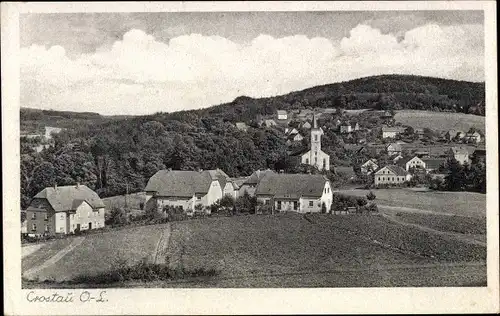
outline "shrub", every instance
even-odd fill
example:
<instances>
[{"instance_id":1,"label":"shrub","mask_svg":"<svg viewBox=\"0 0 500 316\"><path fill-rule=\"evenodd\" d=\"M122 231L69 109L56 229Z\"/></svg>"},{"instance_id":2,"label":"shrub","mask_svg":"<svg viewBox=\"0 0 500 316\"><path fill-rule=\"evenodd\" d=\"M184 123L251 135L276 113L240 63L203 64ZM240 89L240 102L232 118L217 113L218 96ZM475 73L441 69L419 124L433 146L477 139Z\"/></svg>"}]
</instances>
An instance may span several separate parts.
<instances>
[{"instance_id":1,"label":"shrub","mask_svg":"<svg viewBox=\"0 0 500 316\"><path fill-rule=\"evenodd\" d=\"M376 197L376 196L371 190L366 196L367 199L371 201L375 199Z\"/></svg>"},{"instance_id":2,"label":"shrub","mask_svg":"<svg viewBox=\"0 0 500 316\"><path fill-rule=\"evenodd\" d=\"M370 203L372 204L369 204L367 208L369 212L376 213L378 213L379 212L378 207L375 203Z\"/></svg>"},{"instance_id":3,"label":"shrub","mask_svg":"<svg viewBox=\"0 0 500 316\"><path fill-rule=\"evenodd\" d=\"M324 201L321 205L321 213L325 214L327 211L327 209L325 204Z\"/></svg>"},{"instance_id":4,"label":"shrub","mask_svg":"<svg viewBox=\"0 0 500 316\"><path fill-rule=\"evenodd\" d=\"M108 225L115 226L126 225L130 223L129 217L125 210L122 208L117 207L113 207L110 216L106 222L105 224Z\"/></svg>"}]
</instances>

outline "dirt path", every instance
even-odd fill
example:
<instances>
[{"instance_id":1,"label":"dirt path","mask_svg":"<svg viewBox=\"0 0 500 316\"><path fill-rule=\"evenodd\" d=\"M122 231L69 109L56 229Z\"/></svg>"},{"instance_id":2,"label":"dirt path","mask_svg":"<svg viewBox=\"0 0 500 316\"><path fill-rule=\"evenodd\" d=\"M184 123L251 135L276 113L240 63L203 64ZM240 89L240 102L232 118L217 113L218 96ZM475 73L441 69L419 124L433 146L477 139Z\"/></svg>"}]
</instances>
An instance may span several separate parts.
<instances>
[{"instance_id":1,"label":"dirt path","mask_svg":"<svg viewBox=\"0 0 500 316\"><path fill-rule=\"evenodd\" d=\"M470 244L482 246L486 247L486 242L480 241L473 238L469 236L459 233L439 231L428 227L417 224L405 222L398 219L391 215L386 213L382 213L382 216L396 223L401 225L413 227L423 231L429 232L430 233L453 238L460 241Z\"/></svg>"},{"instance_id":2,"label":"dirt path","mask_svg":"<svg viewBox=\"0 0 500 316\"><path fill-rule=\"evenodd\" d=\"M21 257L23 258L31 254L41 248L45 244L36 244L32 245L22 246L21 251Z\"/></svg>"},{"instance_id":3,"label":"dirt path","mask_svg":"<svg viewBox=\"0 0 500 316\"><path fill-rule=\"evenodd\" d=\"M381 205L377 204L378 208L385 209L391 212L397 211L413 213L430 214L436 215L451 216L456 216L456 214L450 213L438 212L430 210L423 209L413 208L398 206Z\"/></svg>"},{"instance_id":4,"label":"dirt path","mask_svg":"<svg viewBox=\"0 0 500 316\"><path fill-rule=\"evenodd\" d=\"M66 247L62 249L53 256L40 265L27 270L23 274L23 276L29 279L36 275L37 273L46 268L56 263L60 260L67 254L82 243L85 238L86 237L75 237L71 244Z\"/></svg>"},{"instance_id":5,"label":"dirt path","mask_svg":"<svg viewBox=\"0 0 500 316\"><path fill-rule=\"evenodd\" d=\"M166 262L166 255L168 251L168 248L170 240L171 230L171 226L168 222L165 228L162 232L157 244L155 251L152 257L152 263L157 264L165 264Z\"/></svg>"}]
</instances>

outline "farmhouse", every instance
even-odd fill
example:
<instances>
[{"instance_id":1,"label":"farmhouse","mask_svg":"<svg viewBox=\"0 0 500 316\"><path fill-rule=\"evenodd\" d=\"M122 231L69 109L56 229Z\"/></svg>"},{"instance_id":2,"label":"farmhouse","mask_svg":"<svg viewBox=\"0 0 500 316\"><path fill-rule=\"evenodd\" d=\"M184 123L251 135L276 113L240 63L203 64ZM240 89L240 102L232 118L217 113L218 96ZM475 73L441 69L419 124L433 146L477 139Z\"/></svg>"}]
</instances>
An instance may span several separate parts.
<instances>
[{"instance_id":1,"label":"farmhouse","mask_svg":"<svg viewBox=\"0 0 500 316\"><path fill-rule=\"evenodd\" d=\"M283 110L277 110L277 119L280 120L287 120L288 116L287 113L287 111Z\"/></svg>"},{"instance_id":2,"label":"farmhouse","mask_svg":"<svg viewBox=\"0 0 500 316\"><path fill-rule=\"evenodd\" d=\"M455 140L459 135L463 135L463 132L459 130L451 129L446 132L444 136L446 140L450 140L448 141Z\"/></svg>"},{"instance_id":3,"label":"farmhouse","mask_svg":"<svg viewBox=\"0 0 500 316\"><path fill-rule=\"evenodd\" d=\"M445 159L437 158L425 158L421 160L425 163L425 168L428 173L437 171L442 167L445 165L446 161Z\"/></svg>"},{"instance_id":4,"label":"farmhouse","mask_svg":"<svg viewBox=\"0 0 500 316\"><path fill-rule=\"evenodd\" d=\"M255 193L257 200L261 202L264 206L268 205L275 211L281 212L286 211L292 211L300 213L317 212L321 212L323 203L327 212L329 211L333 198L329 180L325 177L321 175L297 174L267 174L260 182L257 186Z\"/></svg>"},{"instance_id":5,"label":"farmhouse","mask_svg":"<svg viewBox=\"0 0 500 316\"><path fill-rule=\"evenodd\" d=\"M390 143L386 148L387 154L390 156L396 155L401 153L402 151L402 147L400 144L396 143Z\"/></svg>"},{"instance_id":6,"label":"farmhouse","mask_svg":"<svg viewBox=\"0 0 500 316\"><path fill-rule=\"evenodd\" d=\"M302 164L310 165L315 167L319 170L330 170L330 156L321 150L321 137L323 134L322 128L318 128L316 117L313 117L314 125L311 131L311 146L310 150L299 152L294 155L298 160Z\"/></svg>"},{"instance_id":7,"label":"farmhouse","mask_svg":"<svg viewBox=\"0 0 500 316\"><path fill-rule=\"evenodd\" d=\"M453 147L448 150L447 154L449 158L453 158L459 162L461 164L469 163L469 154L467 150L467 149L460 147Z\"/></svg>"},{"instance_id":8,"label":"farmhouse","mask_svg":"<svg viewBox=\"0 0 500 316\"><path fill-rule=\"evenodd\" d=\"M368 160L360 166L361 173L364 174L368 175L378 169L378 166L375 159L370 159Z\"/></svg>"},{"instance_id":9,"label":"farmhouse","mask_svg":"<svg viewBox=\"0 0 500 316\"><path fill-rule=\"evenodd\" d=\"M39 236L44 235L66 234L74 232L76 230L87 230L101 228L105 226L104 219L105 205L96 193L85 185L76 184L75 186L47 187L34 196L26 210L26 221L27 233Z\"/></svg>"},{"instance_id":10,"label":"farmhouse","mask_svg":"<svg viewBox=\"0 0 500 316\"><path fill-rule=\"evenodd\" d=\"M213 179L217 179L219 182L220 187L221 187L223 192L223 196L228 195L236 199L238 191L238 187L230 178L225 172L220 169L216 169L214 170L208 170L209 173L212 178Z\"/></svg>"},{"instance_id":11,"label":"farmhouse","mask_svg":"<svg viewBox=\"0 0 500 316\"><path fill-rule=\"evenodd\" d=\"M258 170L256 171L241 184L239 188L238 196L243 196L245 191L251 196L255 196L255 189L258 184L263 177L268 174L274 174L275 172L269 169L262 171Z\"/></svg>"},{"instance_id":12,"label":"farmhouse","mask_svg":"<svg viewBox=\"0 0 500 316\"><path fill-rule=\"evenodd\" d=\"M393 127L383 126L382 129L382 138L394 138L398 135L404 132L406 130L402 127Z\"/></svg>"},{"instance_id":13,"label":"farmhouse","mask_svg":"<svg viewBox=\"0 0 500 316\"><path fill-rule=\"evenodd\" d=\"M188 212L192 212L199 203L204 207L210 206L222 197L225 187L221 187L220 179L223 178L222 173L215 170L201 171L160 170L150 178L145 188L147 200L153 199L153 204L159 212L166 206L177 206Z\"/></svg>"},{"instance_id":14,"label":"farmhouse","mask_svg":"<svg viewBox=\"0 0 500 316\"><path fill-rule=\"evenodd\" d=\"M62 128L46 126L45 128L45 132L44 136L46 140L48 140L52 139L52 135L55 134L56 134L62 131Z\"/></svg>"},{"instance_id":15,"label":"farmhouse","mask_svg":"<svg viewBox=\"0 0 500 316\"><path fill-rule=\"evenodd\" d=\"M426 168L425 162L420 158L417 156L413 156L415 157L408 157L400 159L397 161L397 165L403 168L404 170L409 171L413 168L418 169L425 170Z\"/></svg>"},{"instance_id":16,"label":"farmhouse","mask_svg":"<svg viewBox=\"0 0 500 316\"><path fill-rule=\"evenodd\" d=\"M400 184L406 181L410 180L411 176L407 171L400 167L396 165L387 165L375 172L374 181L376 186L384 184Z\"/></svg>"}]
</instances>

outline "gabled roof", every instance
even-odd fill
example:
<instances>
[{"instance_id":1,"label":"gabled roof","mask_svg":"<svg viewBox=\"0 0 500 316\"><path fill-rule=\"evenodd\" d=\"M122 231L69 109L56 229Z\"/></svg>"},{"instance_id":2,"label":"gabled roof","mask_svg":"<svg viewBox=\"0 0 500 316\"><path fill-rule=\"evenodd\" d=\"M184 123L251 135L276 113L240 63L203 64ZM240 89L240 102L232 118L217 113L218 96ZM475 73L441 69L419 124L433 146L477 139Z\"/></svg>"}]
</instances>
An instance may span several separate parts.
<instances>
[{"instance_id":1,"label":"gabled roof","mask_svg":"<svg viewBox=\"0 0 500 316\"><path fill-rule=\"evenodd\" d=\"M294 140L295 137L300 137L304 138L303 137L300 133L296 133L292 134L288 134L287 139L290 140Z\"/></svg>"},{"instance_id":2,"label":"gabled roof","mask_svg":"<svg viewBox=\"0 0 500 316\"><path fill-rule=\"evenodd\" d=\"M229 177L225 172L220 169L217 169L213 170L207 170L207 171L210 175L212 180L218 180L222 189L223 189L230 178Z\"/></svg>"},{"instance_id":3,"label":"gabled roof","mask_svg":"<svg viewBox=\"0 0 500 316\"><path fill-rule=\"evenodd\" d=\"M209 171L190 171L168 170L160 170L150 178L145 189L146 192L156 192L160 196L190 197L197 193L207 194L212 182L218 179L214 179Z\"/></svg>"},{"instance_id":4,"label":"gabled roof","mask_svg":"<svg viewBox=\"0 0 500 316\"><path fill-rule=\"evenodd\" d=\"M34 196L34 198L46 199L56 212L74 210L84 201L88 203L93 209L105 207L102 201L96 193L85 185L74 186L47 187Z\"/></svg>"},{"instance_id":5,"label":"gabled roof","mask_svg":"<svg viewBox=\"0 0 500 316\"><path fill-rule=\"evenodd\" d=\"M264 176L268 174L274 174L275 172L269 169L261 171L259 170L258 170L253 173L252 174L243 184L252 185L257 185Z\"/></svg>"},{"instance_id":6,"label":"gabled roof","mask_svg":"<svg viewBox=\"0 0 500 316\"><path fill-rule=\"evenodd\" d=\"M407 174L406 170L400 167L401 166L393 165L387 165L378 169L375 173L377 173L383 169L386 168L390 170L392 172L397 176L406 176Z\"/></svg>"},{"instance_id":7,"label":"gabled roof","mask_svg":"<svg viewBox=\"0 0 500 316\"><path fill-rule=\"evenodd\" d=\"M263 177L256 188L255 194L270 195L280 198L300 198L301 196L318 197L322 196L325 184L328 180L322 175L298 174L282 174L270 173Z\"/></svg>"},{"instance_id":8,"label":"gabled roof","mask_svg":"<svg viewBox=\"0 0 500 316\"><path fill-rule=\"evenodd\" d=\"M275 121L271 119L266 119L264 122L264 124L268 127L272 126L276 126L277 125Z\"/></svg>"},{"instance_id":9,"label":"gabled roof","mask_svg":"<svg viewBox=\"0 0 500 316\"><path fill-rule=\"evenodd\" d=\"M363 166L366 165L370 163L370 164L374 164L377 165L377 163L375 159L371 158L372 159L369 159L361 165Z\"/></svg>"},{"instance_id":10,"label":"gabled roof","mask_svg":"<svg viewBox=\"0 0 500 316\"><path fill-rule=\"evenodd\" d=\"M450 151L455 155L460 154L466 154L468 155L469 153L467 149L466 148L458 147L452 147L451 149L450 147Z\"/></svg>"},{"instance_id":11,"label":"gabled roof","mask_svg":"<svg viewBox=\"0 0 500 316\"><path fill-rule=\"evenodd\" d=\"M236 188L240 188L243 184L248 178L249 177L241 177L237 178L231 178L230 181L232 181L234 187Z\"/></svg>"},{"instance_id":12,"label":"gabled roof","mask_svg":"<svg viewBox=\"0 0 500 316\"><path fill-rule=\"evenodd\" d=\"M406 163L410 161L415 158L420 159L418 156L407 156L409 157L404 157L398 160L397 163L398 165L402 166L406 166Z\"/></svg>"},{"instance_id":13,"label":"gabled roof","mask_svg":"<svg viewBox=\"0 0 500 316\"><path fill-rule=\"evenodd\" d=\"M391 143L387 145L386 148L387 150L390 147L394 148L392 149L396 151L400 151L402 150L402 146L400 144L396 143Z\"/></svg>"}]
</instances>

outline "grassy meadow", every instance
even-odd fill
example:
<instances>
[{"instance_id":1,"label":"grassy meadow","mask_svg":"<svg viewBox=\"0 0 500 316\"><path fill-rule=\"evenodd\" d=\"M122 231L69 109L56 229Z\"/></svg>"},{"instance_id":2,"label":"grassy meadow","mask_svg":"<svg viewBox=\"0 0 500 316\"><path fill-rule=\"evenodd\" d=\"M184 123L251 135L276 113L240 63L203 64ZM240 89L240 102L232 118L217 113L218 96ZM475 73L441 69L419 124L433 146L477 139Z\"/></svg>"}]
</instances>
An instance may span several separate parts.
<instances>
[{"instance_id":1,"label":"grassy meadow","mask_svg":"<svg viewBox=\"0 0 500 316\"><path fill-rule=\"evenodd\" d=\"M433 130L446 130L455 129L465 131L469 130L469 128L473 127L485 132L485 117L470 114L446 112L436 112L412 110L401 110L396 112L395 117L396 122L400 122L405 125L411 126L415 128L429 128Z\"/></svg>"}]
</instances>

